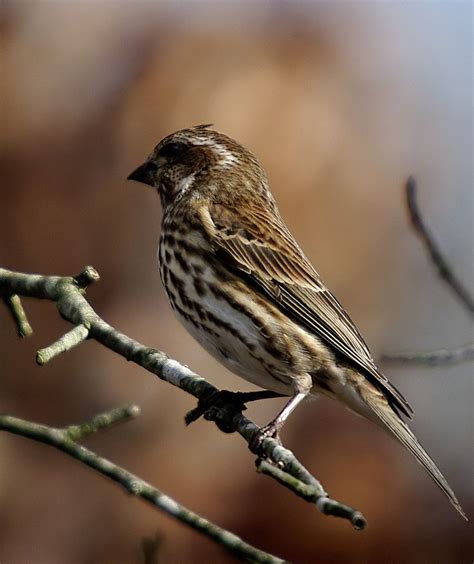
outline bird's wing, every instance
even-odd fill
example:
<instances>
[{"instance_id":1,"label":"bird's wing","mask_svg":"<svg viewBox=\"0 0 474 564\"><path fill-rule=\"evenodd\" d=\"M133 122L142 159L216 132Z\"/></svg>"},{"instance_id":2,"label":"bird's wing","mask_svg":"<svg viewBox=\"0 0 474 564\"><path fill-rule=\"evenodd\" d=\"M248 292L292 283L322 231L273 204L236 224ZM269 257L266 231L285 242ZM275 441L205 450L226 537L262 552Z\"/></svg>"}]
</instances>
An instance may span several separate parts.
<instances>
[{"instance_id":1,"label":"bird's wing","mask_svg":"<svg viewBox=\"0 0 474 564\"><path fill-rule=\"evenodd\" d=\"M338 301L322 282L318 274L312 266L277 213L263 207L246 209L245 216L231 207L212 203L203 213L203 223L221 263L263 294L280 308L295 322L314 334L365 375L387 398L392 406L409 417L413 411L404 398L377 369L366 344L354 324Z\"/></svg>"}]
</instances>

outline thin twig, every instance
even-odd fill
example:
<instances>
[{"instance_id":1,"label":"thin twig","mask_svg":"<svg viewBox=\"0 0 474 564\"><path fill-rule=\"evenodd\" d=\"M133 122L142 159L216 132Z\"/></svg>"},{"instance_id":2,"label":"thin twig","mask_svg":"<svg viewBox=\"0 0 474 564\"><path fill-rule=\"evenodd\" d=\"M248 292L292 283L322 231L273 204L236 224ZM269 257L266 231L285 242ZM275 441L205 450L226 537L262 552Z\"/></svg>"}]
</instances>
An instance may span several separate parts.
<instances>
[{"instance_id":1,"label":"thin twig","mask_svg":"<svg viewBox=\"0 0 474 564\"><path fill-rule=\"evenodd\" d=\"M86 266L79 274L74 277L74 281L77 286L83 289L87 288L91 284L100 280L100 276L98 272L91 266Z\"/></svg>"},{"instance_id":2,"label":"thin twig","mask_svg":"<svg viewBox=\"0 0 474 564\"><path fill-rule=\"evenodd\" d=\"M149 348L118 331L105 322L93 309L85 298L83 289L78 287L77 278L26 274L0 268L0 295L10 295L14 293L27 297L53 300L62 317L77 326L83 325L89 329L89 339L93 339L127 359L141 366L165 381L181 389L202 401L219 392L217 388L175 360L170 359L162 352ZM327 494L319 483L296 458L293 453L271 438L266 438L261 446L267 458L287 473L304 484L321 487L321 497L327 498ZM227 432L238 432L249 443L260 428L244 416L231 402L205 412L205 418L216 422L217 426ZM334 499L326 505L325 514L341 516L340 507L347 507ZM350 508L345 517L352 522L354 514L360 515L358 511Z\"/></svg>"},{"instance_id":3,"label":"thin twig","mask_svg":"<svg viewBox=\"0 0 474 564\"><path fill-rule=\"evenodd\" d=\"M127 406L119 407L97 415L93 416L90 420L78 425L70 425L63 429L69 439L76 442L90 435L124 422L126 422L139 416L141 412L139 405L133 404Z\"/></svg>"},{"instance_id":4,"label":"thin twig","mask_svg":"<svg viewBox=\"0 0 474 564\"><path fill-rule=\"evenodd\" d=\"M23 338L32 335L33 330L29 322L19 296L15 294L4 297L4 301L12 316L15 323L17 327L18 335Z\"/></svg>"},{"instance_id":5,"label":"thin twig","mask_svg":"<svg viewBox=\"0 0 474 564\"><path fill-rule=\"evenodd\" d=\"M152 537L147 537L142 540L141 545L143 556L143 564L159 564L159 554L163 539L161 534L157 533Z\"/></svg>"},{"instance_id":6,"label":"thin twig","mask_svg":"<svg viewBox=\"0 0 474 564\"><path fill-rule=\"evenodd\" d=\"M463 304L470 314L474 314L474 301L467 290L454 274L451 267L441 252L432 235L424 221L417 202L417 189L414 177L410 176L406 183L405 192L408 210L411 224L427 250L430 258L437 269L440 276ZM453 349L442 349L425 352L406 352L387 354L382 355L381 360L385 362L401 364L441 366L451 365L472 360L474 356L474 344L470 343Z\"/></svg>"},{"instance_id":7,"label":"thin twig","mask_svg":"<svg viewBox=\"0 0 474 564\"><path fill-rule=\"evenodd\" d=\"M345 505L338 503L324 495L321 491L322 488L312 485L308 485L298 480L283 470L265 460L257 460L257 470L261 473L275 478L279 483L295 492L300 497L310 502L315 503L317 508L324 514L342 517L342 518L349 519L356 530L363 530L366 526L366 520L362 514Z\"/></svg>"},{"instance_id":8,"label":"thin twig","mask_svg":"<svg viewBox=\"0 0 474 564\"><path fill-rule=\"evenodd\" d=\"M86 340L89 334L89 328L84 324L80 324L59 338L59 339L49 346L36 352L36 361L38 365L42 366L59 355L77 346Z\"/></svg>"},{"instance_id":9,"label":"thin twig","mask_svg":"<svg viewBox=\"0 0 474 564\"><path fill-rule=\"evenodd\" d=\"M467 344L455 349L442 349L426 352L411 352L388 355L383 355L382 360L386 362L402 364L440 366L450 366L455 364L474 360L474 344Z\"/></svg>"},{"instance_id":10,"label":"thin twig","mask_svg":"<svg viewBox=\"0 0 474 564\"><path fill-rule=\"evenodd\" d=\"M0 430L23 436L56 448L116 482L120 485L129 493L146 501L176 519L217 542L226 549L240 558L253 562L275 564L284 563L282 559L254 547L245 542L241 538L198 515L137 476L81 445L77 444L76 440L97 431L105 429L121 421L125 421L139 414L139 408L135 406L125 406L97 416L87 422L61 429L48 426L7 415L0 415Z\"/></svg>"},{"instance_id":11,"label":"thin twig","mask_svg":"<svg viewBox=\"0 0 474 564\"><path fill-rule=\"evenodd\" d=\"M419 236L426 248L433 263L437 269L440 276L452 290L470 314L474 314L474 299L454 273L446 258L442 253L432 234L426 225L421 214L417 201L417 189L414 177L410 176L407 181L406 186L406 196L408 209L411 223L415 231Z\"/></svg>"}]
</instances>

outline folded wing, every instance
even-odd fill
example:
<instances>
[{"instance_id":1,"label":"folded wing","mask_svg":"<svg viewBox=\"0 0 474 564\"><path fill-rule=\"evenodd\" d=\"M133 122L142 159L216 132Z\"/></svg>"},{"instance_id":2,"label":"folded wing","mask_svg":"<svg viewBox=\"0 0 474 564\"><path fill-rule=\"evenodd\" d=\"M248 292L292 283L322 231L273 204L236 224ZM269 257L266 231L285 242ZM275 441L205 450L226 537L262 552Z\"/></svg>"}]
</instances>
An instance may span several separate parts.
<instances>
[{"instance_id":1,"label":"folded wing","mask_svg":"<svg viewBox=\"0 0 474 564\"><path fill-rule=\"evenodd\" d=\"M203 223L209 231L221 263L273 302L295 322L318 337L347 362L358 370L385 395L390 404L396 411L410 417L413 410L398 390L378 371L367 346L354 324L335 297L323 284L318 274L312 266L275 210L269 211L263 206L258 209L248 209L244 217L230 206L215 204L206 209L207 221Z\"/></svg>"}]
</instances>

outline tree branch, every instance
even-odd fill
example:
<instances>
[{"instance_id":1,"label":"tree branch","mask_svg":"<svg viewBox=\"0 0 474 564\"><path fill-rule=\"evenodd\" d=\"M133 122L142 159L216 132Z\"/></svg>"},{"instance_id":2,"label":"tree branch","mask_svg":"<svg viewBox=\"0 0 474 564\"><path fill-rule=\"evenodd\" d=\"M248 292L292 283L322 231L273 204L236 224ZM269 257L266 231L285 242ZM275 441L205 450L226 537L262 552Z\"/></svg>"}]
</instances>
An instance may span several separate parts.
<instances>
[{"instance_id":1,"label":"tree branch","mask_svg":"<svg viewBox=\"0 0 474 564\"><path fill-rule=\"evenodd\" d=\"M474 299L454 273L454 271L441 251L432 234L425 223L417 203L417 189L416 182L413 176L409 176L406 185L406 194L407 206L412 227L423 242L431 260L437 269L439 276L443 279L454 294L461 302L466 310L472 315L474 314Z\"/></svg>"},{"instance_id":2,"label":"tree branch","mask_svg":"<svg viewBox=\"0 0 474 564\"><path fill-rule=\"evenodd\" d=\"M314 485L309 485L299 480L295 480L293 476L266 461L261 459L256 462L258 472L265 474L274 478L281 484L290 489L304 500L314 503L323 514L332 515L336 515L350 520L353 526L356 530L360 530L364 528L366 524L365 519L360 512L355 511L351 508L333 500L321 493L321 487L319 483Z\"/></svg>"},{"instance_id":3,"label":"tree branch","mask_svg":"<svg viewBox=\"0 0 474 564\"><path fill-rule=\"evenodd\" d=\"M8 415L0 415L0 430L23 436L56 448L114 481L120 485L129 493L144 500L176 519L217 542L230 552L243 559L253 562L273 564L284 563L282 559L260 550L246 543L237 536L198 515L165 494L142 479L81 445L77 444L77 440L121 422L129 420L139 415L140 411L139 406L132 405L114 409L108 412L95 416L91 420L79 425L72 425L65 428L56 428L25 420Z\"/></svg>"},{"instance_id":4,"label":"tree branch","mask_svg":"<svg viewBox=\"0 0 474 564\"><path fill-rule=\"evenodd\" d=\"M415 365L447 366L474 360L474 344L469 343L454 349L441 349L425 352L410 352L391 355L382 355L383 361L393 363Z\"/></svg>"},{"instance_id":5,"label":"tree branch","mask_svg":"<svg viewBox=\"0 0 474 564\"><path fill-rule=\"evenodd\" d=\"M98 315L84 297L86 286L100 278L92 267L88 267L76 277L47 276L14 272L0 267L0 295L8 298L14 294L26 297L49 300L53 301L62 317L81 329L76 333L74 329L67 334L68 338L61 338L53 345L41 351L36 360L42 365L45 356L44 351L50 351L49 358L67 351L71 342L75 345L82 341L87 328L89 339L93 339L127 359L141 366L165 381L192 395L199 400L198 408L188 416L188 422L202 414L200 406L220 391L204 379L176 361L167 357L163 352L147 347L113 328ZM356 529L363 529L367 523L361 513L335 500L330 499L322 486L295 457L293 453L271 437L263 440L262 449L268 463L264 467L267 473L301 497L315 504L316 508L324 514L345 518L351 522ZM249 443L260 428L242 414L243 405L236 404L230 400L204 411L204 418L215 422L219 428L225 432L237 432ZM268 472L268 466L275 466L279 472ZM300 496L303 490L309 493L305 496ZM75 337L70 339L72 333Z\"/></svg>"},{"instance_id":6,"label":"tree branch","mask_svg":"<svg viewBox=\"0 0 474 564\"><path fill-rule=\"evenodd\" d=\"M432 234L425 223L417 202L417 188L415 178L411 175L406 182L405 191L406 201L411 225L423 243L433 264L441 277L463 305L465 310L472 316L474 312L474 299L454 273L446 258L442 253ZM415 352L384 354L381 359L384 362L421 365L451 365L472 360L474 359L474 344L470 343L453 349L442 349L426 352Z\"/></svg>"}]
</instances>

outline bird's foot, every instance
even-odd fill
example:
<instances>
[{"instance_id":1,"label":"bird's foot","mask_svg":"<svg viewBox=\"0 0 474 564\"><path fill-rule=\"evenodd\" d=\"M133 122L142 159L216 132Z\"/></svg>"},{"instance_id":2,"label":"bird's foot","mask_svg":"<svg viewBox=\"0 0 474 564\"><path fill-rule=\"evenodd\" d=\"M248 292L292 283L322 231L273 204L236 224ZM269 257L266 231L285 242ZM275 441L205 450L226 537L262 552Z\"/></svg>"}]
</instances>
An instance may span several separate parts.
<instances>
[{"instance_id":1,"label":"bird's foot","mask_svg":"<svg viewBox=\"0 0 474 564\"><path fill-rule=\"evenodd\" d=\"M188 425L203 416L206 418L213 419L211 412L207 418L206 413L221 409L225 409L225 406L231 406L234 412L241 412L246 410L246 403L259 400L283 397L283 394L267 390L244 392L234 392L226 390L216 390L205 398L198 401L197 407L187 413L185 417L185 423Z\"/></svg>"},{"instance_id":2,"label":"bird's foot","mask_svg":"<svg viewBox=\"0 0 474 564\"><path fill-rule=\"evenodd\" d=\"M202 416L206 419L215 421L219 428L225 432L232 432L229 420L232 414L240 413L246 409L245 402L247 401L246 394L238 392L234 392L226 390L216 390L204 399L199 399L198 404L195 408L187 413L185 417L185 422L187 426ZM225 417L224 413L228 414Z\"/></svg>"},{"instance_id":3,"label":"bird's foot","mask_svg":"<svg viewBox=\"0 0 474 564\"><path fill-rule=\"evenodd\" d=\"M249 442L249 450L260 457L265 457L263 450L263 443L266 438L272 438L281 444L279 433L281 426L278 421L274 420L268 424L258 430L254 435Z\"/></svg>"}]
</instances>

